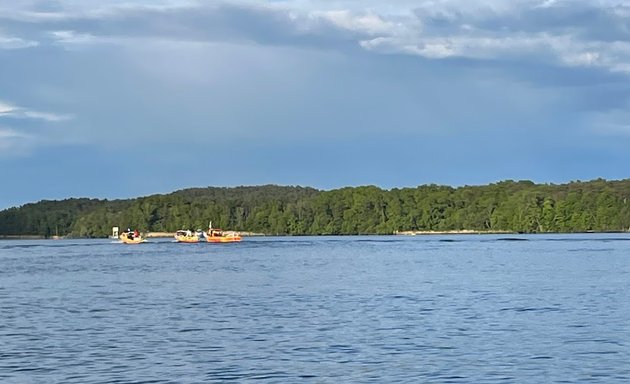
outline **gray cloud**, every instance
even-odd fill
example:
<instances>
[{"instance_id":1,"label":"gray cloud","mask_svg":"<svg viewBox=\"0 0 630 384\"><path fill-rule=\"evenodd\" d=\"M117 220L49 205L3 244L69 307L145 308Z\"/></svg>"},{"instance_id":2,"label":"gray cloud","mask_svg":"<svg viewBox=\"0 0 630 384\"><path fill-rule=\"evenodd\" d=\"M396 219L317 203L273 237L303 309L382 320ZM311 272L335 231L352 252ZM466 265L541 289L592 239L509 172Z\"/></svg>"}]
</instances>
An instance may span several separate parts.
<instances>
[{"instance_id":1,"label":"gray cloud","mask_svg":"<svg viewBox=\"0 0 630 384\"><path fill-rule=\"evenodd\" d=\"M53 142L60 143L64 142L64 135L59 136L59 131L54 126L72 119L71 115L46 112L30 109L0 100L0 156L24 155L28 153L39 145Z\"/></svg>"},{"instance_id":2,"label":"gray cloud","mask_svg":"<svg viewBox=\"0 0 630 384\"><path fill-rule=\"evenodd\" d=\"M143 2L100 4L63 1L51 3L36 2L16 9L0 12L0 17L19 33L38 30L40 40L46 30L53 41L64 44L115 42L125 39L166 39L180 41L250 43L343 50L347 51L360 46L373 52L411 54L431 59L456 57L484 60L508 59L529 61L536 64L594 68L630 74L630 17L630 7L624 4L602 1L485 1L472 3L459 0L425 1L414 3L403 1L386 6L348 1L330 3L286 1L255 5L251 2L232 3L166 2L150 5Z\"/></svg>"},{"instance_id":3,"label":"gray cloud","mask_svg":"<svg viewBox=\"0 0 630 384\"><path fill-rule=\"evenodd\" d=\"M43 120L49 122L58 122L68 120L72 118L72 116L47 112L38 111L14 105L0 100L0 118L34 119Z\"/></svg>"},{"instance_id":4,"label":"gray cloud","mask_svg":"<svg viewBox=\"0 0 630 384\"><path fill-rule=\"evenodd\" d=\"M296 14L285 9L278 9L273 7L237 5L226 3L201 4L173 7L160 7L134 6L101 8L78 11L66 10L45 13L37 12L0 13L0 19L20 33L38 37L44 41L48 35L54 41L66 44L75 43L114 43L129 39L186 41L192 42L253 43L269 45L280 45L302 47L318 47L326 49L357 47L357 34L337 27L324 18Z\"/></svg>"},{"instance_id":5,"label":"gray cloud","mask_svg":"<svg viewBox=\"0 0 630 384\"><path fill-rule=\"evenodd\" d=\"M16 33L29 39L6 44L31 44L37 40L66 45L76 44L119 43L125 40L135 40L140 44L147 40L162 40L286 46L351 52L359 47L377 53L414 55L430 59L463 58L484 61L524 61L536 65L587 68L630 74L630 22L628 5L604 1L484 1L472 3L459 0L425 1L417 2L398 1L385 6L375 2L338 1L329 3L287 1L262 4L258 2L165 2L149 4L142 1L106 4L70 1L26 3L17 9L0 10L0 19Z\"/></svg>"},{"instance_id":6,"label":"gray cloud","mask_svg":"<svg viewBox=\"0 0 630 384\"><path fill-rule=\"evenodd\" d=\"M34 47L38 45L39 43L35 41L27 40L21 38L10 36L4 36L0 34L0 49L18 49Z\"/></svg>"}]
</instances>

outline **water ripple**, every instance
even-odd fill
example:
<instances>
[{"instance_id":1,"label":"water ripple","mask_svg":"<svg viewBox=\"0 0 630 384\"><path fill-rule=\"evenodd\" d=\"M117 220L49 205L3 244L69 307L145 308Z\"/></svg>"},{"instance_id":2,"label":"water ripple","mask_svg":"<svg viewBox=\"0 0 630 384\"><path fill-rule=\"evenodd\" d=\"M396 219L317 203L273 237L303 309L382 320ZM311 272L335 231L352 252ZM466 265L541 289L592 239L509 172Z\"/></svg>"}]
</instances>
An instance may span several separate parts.
<instances>
[{"instance_id":1,"label":"water ripple","mask_svg":"<svg viewBox=\"0 0 630 384\"><path fill-rule=\"evenodd\" d=\"M443 383L513 383L566 382L627 383L630 376L630 304L626 297L630 289L630 243L624 234L567 236L510 236L320 237L247 239L240 244L217 247L205 244L189 248L164 240L132 248L106 241L5 241L0 244L0 381L4 383L106 383L293 382L336 383L428 382Z\"/></svg>"}]
</instances>

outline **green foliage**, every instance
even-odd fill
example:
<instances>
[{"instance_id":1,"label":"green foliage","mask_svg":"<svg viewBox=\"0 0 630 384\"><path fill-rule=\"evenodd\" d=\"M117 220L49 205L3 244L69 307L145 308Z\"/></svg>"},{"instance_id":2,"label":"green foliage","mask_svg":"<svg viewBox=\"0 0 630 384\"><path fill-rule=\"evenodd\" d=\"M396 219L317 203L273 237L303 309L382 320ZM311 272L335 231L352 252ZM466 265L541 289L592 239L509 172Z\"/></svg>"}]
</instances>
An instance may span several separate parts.
<instances>
[{"instance_id":1,"label":"green foliage","mask_svg":"<svg viewBox=\"0 0 630 384\"><path fill-rule=\"evenodd\" d=\"M270 234L312 235L365 234L390 234L398 231L431 230L457 230L547 232L622 231L630 228L630 180L610 181L599 179L588 182L574 182L562 185L536 184L529 181L505 181L485 186L467 186L456 188L434 185L387 190L373 186L351 187L328 191L319 191L311 188L273 186L222 188L197 188L127 200L70 199L61 201L44 201L0 211L0 235L65 235L81 237L106 237L113 226L137 228L141 231L158 231L173 232L181 228L203 229L212 221L214 227Z\"/></svg>"}]
</instances>

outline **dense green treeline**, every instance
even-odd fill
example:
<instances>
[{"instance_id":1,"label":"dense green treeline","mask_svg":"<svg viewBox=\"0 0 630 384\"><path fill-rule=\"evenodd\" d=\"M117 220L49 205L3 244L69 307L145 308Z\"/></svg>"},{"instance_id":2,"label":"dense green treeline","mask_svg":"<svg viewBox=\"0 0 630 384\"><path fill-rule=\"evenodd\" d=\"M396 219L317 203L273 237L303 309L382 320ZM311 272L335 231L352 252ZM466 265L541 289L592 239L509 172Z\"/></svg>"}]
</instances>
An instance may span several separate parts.
<instances>
[{"instance_id":1,"label":"dense green treeline","mask_svg":"<svg viewBox=\"0 0 630 384\"><path fill-rule=\"evenodd\" d=\"M126 201L105 201L83 198L77 199L73 198L61 201L41 201L37 203L26 204L18 208L11 208L0 212L0 235L38 235L42 236L65 235L72 233L76 221L83 216L99 209L106 209L112 211L119 211L124 210L132 204L132 200Z\"/></svg>"},{"instance_id":2,"label":"dense green treeline","mask_svg":"<svg viewBox=\"0 0 630 384\"><path fill-rule=\"evenodd\" d=\"M587 182L575 182L559 185L534 183L527 181L506 181L484 186L453 187L433 185L387 190L373 186L351 187L328 191L319 191L311 188L272 186L225 188L197 188L127 200L72 199L60 201L45 201L0 211L0 235L66 235L82 237L103 237L109 234L112 226L137 228L143 231L173 231L184 228L206 228L210 219L214 226L236 230L272 234L312 235L331 234L389 234L401 231L433 231L459 230L543 232L621 231L630 229L630 180L610 181L599 179Z\"/></svg>"}]
</instances>

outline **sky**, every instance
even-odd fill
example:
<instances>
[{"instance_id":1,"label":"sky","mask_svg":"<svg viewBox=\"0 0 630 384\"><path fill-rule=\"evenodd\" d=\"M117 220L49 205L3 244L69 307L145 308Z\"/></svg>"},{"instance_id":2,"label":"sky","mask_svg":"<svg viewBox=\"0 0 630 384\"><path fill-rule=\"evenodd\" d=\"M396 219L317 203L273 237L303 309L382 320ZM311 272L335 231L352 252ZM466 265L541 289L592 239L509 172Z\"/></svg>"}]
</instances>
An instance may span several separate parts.
<instances>
[{"instance_id":1,"label":"sky","mask_svg":"<svg viewBox=\"0 0 630 384\"><path fill-rule=\"evenodd\" d=\"M18 2L0 0L0 209L45 199L80 197L116 199L163 193L190 187L279 184L331 189L347 186L374 185L389 189L435 183L454 186L487 184L503 180L531 180L538 183L563 183L575 180L630 178L630 1L622 0L343 0L171 1L23 0Z\"/></svg>"}]
</instances>

